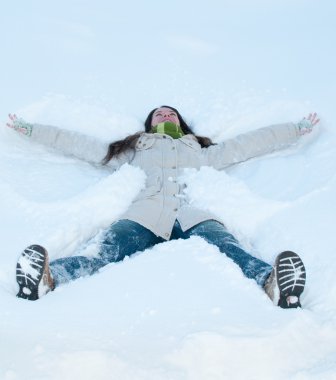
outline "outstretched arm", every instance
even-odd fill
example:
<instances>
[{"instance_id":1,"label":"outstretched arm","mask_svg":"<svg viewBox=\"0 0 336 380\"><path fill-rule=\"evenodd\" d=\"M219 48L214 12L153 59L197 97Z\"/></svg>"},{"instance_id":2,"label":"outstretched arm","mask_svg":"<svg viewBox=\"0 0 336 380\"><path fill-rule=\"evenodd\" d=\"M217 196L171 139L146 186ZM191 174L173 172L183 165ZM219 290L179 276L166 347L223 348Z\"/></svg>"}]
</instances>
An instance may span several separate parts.
<instances>
[{"instance_id":1,"label":"outstretched arm","mask_svg":"<svg viewBox=\"0 0 336 380\"><path fill-rule=\"evenodd\" d=\"M7 124L8 127L36 142L56 149L66 155L71 155L83 160L93 163L99 164L105 156L109 145L100 141L92 137L76 132L65 130L57 127L38 124L34 124L28 123L15 115L9 114L10 121Z\"/></svg>"},{"instance_id":2,"label":"outstretched arm","mask_svg":"<svg viewBox=\"0 0 336 380\"><path fill-rule=\"evenodd\" d=\"M205 163L214 167L218 170L247 160L256 157L287 148L293 145L304 135L311 132L319 120L316 113L302 119L298 124L290 123L274 125L243 134L239 135L232 139L227 140L219 144L203 149L203 153L205 158Z\"/></svg>"}]
</instances>

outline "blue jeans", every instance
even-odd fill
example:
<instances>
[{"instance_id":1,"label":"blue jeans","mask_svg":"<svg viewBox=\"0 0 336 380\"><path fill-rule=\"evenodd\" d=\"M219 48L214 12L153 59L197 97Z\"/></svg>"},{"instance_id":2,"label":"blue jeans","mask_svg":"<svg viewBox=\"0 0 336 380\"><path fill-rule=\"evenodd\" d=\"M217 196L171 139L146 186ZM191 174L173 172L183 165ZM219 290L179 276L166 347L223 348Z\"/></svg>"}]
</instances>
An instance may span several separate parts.
<instances>
[{"instance_id":1,"label":"blue jeans","mask_svg":"<svg viewBox=\"0 0 336 380\"><path fill-rule=\"evenodd\" d=\"M50 269L56 285L62 284L86 275L91 275L107 264L120 261L136 252L143 251L157 244L166 241L162 238L157 236L152 232L138 223L128 220L119 220L111 225L107 231L103 240L100 246L100 251L98 257L73 256L55 260L50 263ZM171 240L180 239L186 239L192 236L200 236L209 243L218 247L220 251L230 258L239 266L246 277L254 279L260 286L264 285L266 279L272 270L272 266L252 256L243 250L239 245L237 241L226 229L222 224L214 220L208 220L197 225L183 232L178 221L175 222L172 232Z\"/></svg>"}]
</instances>

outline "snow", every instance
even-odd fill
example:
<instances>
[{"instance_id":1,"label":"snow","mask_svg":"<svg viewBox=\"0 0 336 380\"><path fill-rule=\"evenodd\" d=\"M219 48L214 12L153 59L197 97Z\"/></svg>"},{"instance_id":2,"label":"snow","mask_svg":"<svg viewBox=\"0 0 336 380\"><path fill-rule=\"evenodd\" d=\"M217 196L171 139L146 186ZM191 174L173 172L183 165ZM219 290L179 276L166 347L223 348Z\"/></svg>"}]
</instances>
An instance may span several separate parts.
<instances>
[{"instance_id":1,"label":"snow","mask_svg":"<svg viewBox=\"0 0 336 380\"><path fill-rule=\"evenodd\" d=\"M137 4L100 1L59 1L57 5L36 0L17 6L16 1L2 6L0 29L7 57L1 61L0 195L1 225L0 306L0 380L98 379L181 380L255 379L332 380L336 378L336 294L334 240L336 173L336 140L334 116L335 82L335 5L328 1L265 2L261 0L213 1L198 4L188 1L155 6L149 1ZM283 249L300 253L307 269L307 284L301 300L303 309L285 310L275 307L254 281L244 277L239 268L214 247L197 237L163 243L116 264L107 265L98 273L59 287L34 303L16 298L15 268L19 253L33 242L46 246L52 259L76 254L95 255L100 233L124 212L144 185L145 177L141 170L128 165L113 173L32 143L5 127L8 112L13 112L29 121L55 125L88 134L107 141L122 138L140 129L148 112L159 104L170 104L180 109L197 133L219 142L240 133L278 122L297 121L311 111L318 111L322 119L319 128L291 149L249 161L223 172L205 166L199 171L187 170L181 179L188 183L186 194L190 201L217 214L247 250L271 264Z\"/></svg>"}]
</instances>

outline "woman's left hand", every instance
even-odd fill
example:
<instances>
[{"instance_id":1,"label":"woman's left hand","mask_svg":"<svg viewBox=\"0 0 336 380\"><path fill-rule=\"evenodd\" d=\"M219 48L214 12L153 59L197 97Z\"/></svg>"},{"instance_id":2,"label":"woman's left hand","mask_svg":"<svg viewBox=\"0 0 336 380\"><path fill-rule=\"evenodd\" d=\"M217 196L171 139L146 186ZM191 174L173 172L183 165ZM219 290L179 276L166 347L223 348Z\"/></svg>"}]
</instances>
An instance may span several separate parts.
<instances>
[{"instance_id":1,"label":"woman's left hand","mask_svg":"<svg viewBox=\"0 0 336 380\"><path fill-rule=\"evenodd\" d=\"M315 113L311 113L307 116L309 117L305 117L296 125L298 126L300 135L305 135L303 134L311 133L314 127L320 120L317 116L317 115L316 111Z\"/></svg>"}]
</instances>

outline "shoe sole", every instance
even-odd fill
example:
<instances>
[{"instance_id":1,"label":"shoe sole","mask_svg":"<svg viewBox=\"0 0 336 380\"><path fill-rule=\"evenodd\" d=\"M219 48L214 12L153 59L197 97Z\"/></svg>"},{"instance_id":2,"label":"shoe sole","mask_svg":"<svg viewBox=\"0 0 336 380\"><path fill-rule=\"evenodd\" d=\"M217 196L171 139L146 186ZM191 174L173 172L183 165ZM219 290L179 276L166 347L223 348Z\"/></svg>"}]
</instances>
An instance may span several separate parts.
<instances>
[{"instance_id":1,"label":"shoe sole","mask_svg":"<svg viewBox=\"0 0 336 380\"><path fill-rule=\"evenodd\" d=\"M301 307L300 300L300 296L304 290L306 279L306 271L303 263L300 257L295 253L291 251L285 251L280 254L277 258L276 263L276 274L277 282L280 294L278 305L283 308L294 308ZM288 297L293 297L297 297L297 301L292 303L288 302Z\"/></svg>"},{"instance_id":2,"label":"shoe sole","mask_svg":"<svg viewBox=\"0 0 336 380\"><path fill-rule=\"evenodd\" d=\"M45 248L39 245L31 245L26 248L19 257L16 268L16 280L19 286L19 291L17 297L29 300L37 300L39 297L38 292L38 288L43 276L44 271L46 266L47 258L47 252Z\"/></svg>"}]
</instances>

